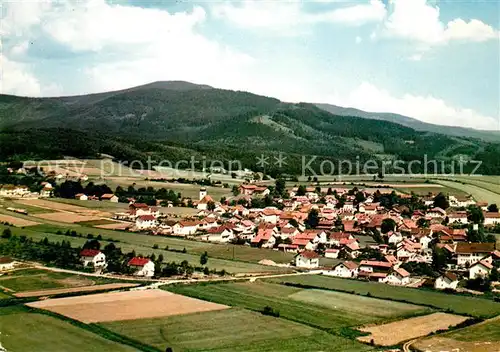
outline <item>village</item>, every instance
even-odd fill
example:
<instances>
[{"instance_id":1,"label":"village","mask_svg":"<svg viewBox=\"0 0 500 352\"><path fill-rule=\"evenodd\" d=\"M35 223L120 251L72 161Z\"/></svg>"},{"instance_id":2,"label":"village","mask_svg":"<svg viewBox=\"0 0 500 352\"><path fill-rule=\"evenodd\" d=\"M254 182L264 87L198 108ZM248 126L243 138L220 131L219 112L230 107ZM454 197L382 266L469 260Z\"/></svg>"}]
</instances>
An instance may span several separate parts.
<instances>
[{"instance_id":1,"label":"village","mask_svg":"<svg viewBox=\"0 0 500 352\"><path fill-rule=\"evenodd\" d=\"M460 198L438 194L421 197L413 195L362 191L357 188L323 188L318 185L292 187L286 190L277 180L275 187L246 182L233 189L234 197L215 201L204 187L199 188L199 199L189 199L189 205L194 211L193 215L173 218L161 212L159 206L153 206L128 198L128 209L113 213L112 218L120 221L121 230L214 243L233 244L268 249L295 254L294 261L288 264L279 264L269 260L262 260L261 264L287 267L302 271L309 270L331 276L380 282L392 285L415 287L426 285L441 290L463 290L473 292L482 291L480 281L486 279L495 284L498 280L498 268L500 264L500 251L496 249L496 237L487 231L500 227L500 214L496 205L474 201L472 197ZM37 196L25 186L3 185L0 189L0 197L31 197L47 198L52 196L52 185L44 181ZM134 257L128 262L134 276L155 277L155 263L148 258ZM107 267L104 252L86 248L80 254L84 266L90 265L101 273ZM117 203L119 198L111 192L98 197L79 193L74 198L84 203L90 199ZM256 199L260 205L264 198L269 206L253 207ZM6 208L10 211L24 213L24 209Z\"/></svg>"}]
</instances>

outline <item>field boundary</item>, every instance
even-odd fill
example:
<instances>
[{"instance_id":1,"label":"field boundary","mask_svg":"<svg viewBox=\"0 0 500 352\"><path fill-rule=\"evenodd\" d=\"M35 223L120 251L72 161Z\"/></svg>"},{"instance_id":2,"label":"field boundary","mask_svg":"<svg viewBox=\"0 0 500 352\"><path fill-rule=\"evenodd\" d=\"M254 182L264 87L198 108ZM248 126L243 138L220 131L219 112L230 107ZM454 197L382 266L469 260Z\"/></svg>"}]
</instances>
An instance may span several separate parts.
<instances>
[{"instance_id":1,"label":"field boundary","mask_svg":"<svg viewBox=\"0 0 500 352\"><path fill-rule=\"evenodd\" d=\"M382 297L375 294L369 293L365 295L358 293L354 290L350 291L348 290L327 288L309 285L299 284L301 283L280 282L279 284L292 287L307 289L318 289L323 290L340 292L345 293L352 294L364 297L368 297L397 302L410 304L417 305L434 309L441 312L449 313L453 313L453 314L465 316L473 318L478 318L472 315L463 313L458 313L449 308L445 309L431 304L427 304L415 303L404 299L400 299L387 297ZM417 291L418 289L413 288Z\"/></svg>"},{"instance_id":2,"label":"field boundary","mask_svg":"<svg viewBox=\"0 0 500 352\"><path fill-rule=\"evenodd\" d=\"M26 307L28 312L46 315L66 322L74 326L88 331L104 338L111 341L130 346L144 352L162 352L162 351L149 345L145 344L141 342L119 334L113 332L97 324L91 323L92 324L87 324L73 319L57 313L37 308L31 307Z\"/></svg>"}]
</instances>

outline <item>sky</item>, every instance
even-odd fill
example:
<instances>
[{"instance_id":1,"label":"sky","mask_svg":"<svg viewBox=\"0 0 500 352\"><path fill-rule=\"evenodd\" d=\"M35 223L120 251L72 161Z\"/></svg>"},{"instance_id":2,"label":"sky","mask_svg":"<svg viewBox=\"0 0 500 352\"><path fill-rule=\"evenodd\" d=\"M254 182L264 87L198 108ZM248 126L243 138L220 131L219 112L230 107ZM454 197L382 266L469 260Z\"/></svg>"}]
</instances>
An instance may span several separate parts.
<instances>
[{"instance_id":1,"label":"sky","mask_svg":"<svg viewBox=\"0 0 500 352\"><path fill-rule=\"evenodd\" d=\"M243 90L278 98L284 101L325 103L377 112L394 112L431 123L500 131L500 6L497 0L354 0L350 1L334 0L302 1L294 0L203 1L93 0L43 1L1 0L0 41L1 93L40 97L82 94L121 89L160 80L183 80L226 89Z\"/></svg>"}]
</instances>

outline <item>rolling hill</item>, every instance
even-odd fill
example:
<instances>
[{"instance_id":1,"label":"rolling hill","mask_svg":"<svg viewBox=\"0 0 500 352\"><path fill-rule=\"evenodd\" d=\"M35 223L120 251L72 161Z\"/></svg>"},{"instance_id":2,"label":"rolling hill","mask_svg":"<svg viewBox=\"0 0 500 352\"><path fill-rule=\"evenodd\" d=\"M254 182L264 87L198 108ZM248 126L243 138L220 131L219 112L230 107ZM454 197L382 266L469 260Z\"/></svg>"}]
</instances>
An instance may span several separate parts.
<instances>
[{"instance_id":1,"label":"rolling hill","mask_svg":"<svg viewBox=\"0 0 500 352\"><path fill-rule=\"evenodd\" d=\"M356 116L356 112L340 111L331 113L313 104L302 103L298 104L285 103L273 98L261 96L246 92L217 89L208 86L176 81L178 82L158 82L119 91L69 97L45 98L30 98L0 95L0 159L53 158L68 155L79 157L91 157L101 153L110 154L120 160L146 160L149 156L156 160L169 160L173 162L190 158L225 161L239 160L244 167L256 169L256 157L265 154L271 157L285 152L288 163L279 167L271 163L265 166L265 171L271 173L301 173L303 160L313 160L312 168L318 169L325 160L337 163L343 160L364 161L402 160L403 164L427 155L428 159L450 162L461 156L481 160L487 173L500 173L498 158L500 145L474 138L457 137L421 130L393 122Z\"/></svg>"}]
</instances>

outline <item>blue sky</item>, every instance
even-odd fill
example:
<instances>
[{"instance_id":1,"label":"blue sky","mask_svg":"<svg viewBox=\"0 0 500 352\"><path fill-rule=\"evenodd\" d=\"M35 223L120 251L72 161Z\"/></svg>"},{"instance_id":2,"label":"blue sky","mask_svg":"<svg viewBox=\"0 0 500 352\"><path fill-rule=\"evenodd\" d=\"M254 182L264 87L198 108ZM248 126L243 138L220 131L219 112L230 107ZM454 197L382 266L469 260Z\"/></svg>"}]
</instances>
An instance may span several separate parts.
<instances>
[{"instance_id":1,"label":"blue sky","mask_svg":"<svg viewBox=\"0 0 500 352\"><path fill-rule=\"evenodd\" d=\"M80 94L125 88L158 80L185 80L230 89L245 90L290 101L322 102L374 111L399 113L433 123L487 129L500 129L500 57L499 6L497 1L379 0L266 1L262 0L234 1L203 1L75 0L54 2L18 1L5 3L2 10L0 33L1 39L2 93L33 96L50 96Z\"/></svg>"}]
</instances>

